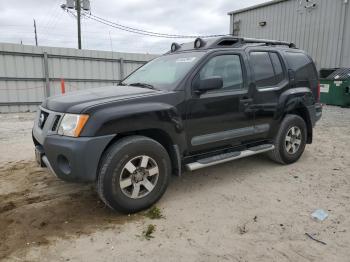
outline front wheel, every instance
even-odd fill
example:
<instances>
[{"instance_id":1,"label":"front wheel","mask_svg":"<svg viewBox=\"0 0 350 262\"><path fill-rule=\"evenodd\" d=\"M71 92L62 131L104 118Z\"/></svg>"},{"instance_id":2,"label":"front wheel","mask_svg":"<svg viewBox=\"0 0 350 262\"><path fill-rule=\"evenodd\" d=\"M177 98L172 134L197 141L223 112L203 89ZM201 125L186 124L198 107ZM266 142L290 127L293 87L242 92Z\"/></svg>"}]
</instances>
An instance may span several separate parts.
<instances>
[{"instance_id":1,"label":"front wheel","mask_svg":"<svg viewBox=\"0 0 350 262\"><path fill-rule=\"evenodd\" d=\"M164 147L156 141L146 137L140 136L132 136L120 139L108 149L102 158L97 183L97 190L101 199L111 208L126 213L133 213L147 208L154 204L164 193L168 184L171 172L171 166L168 154Z\"/></svg>"},{"instance_id":2,"label":"front wheel","mask_svg":"<svg viewBox=\"0 0 350 262\"><path fill-rule=\"evenodd\" d=\"M283 120L280 126L280 128L275 138L274 143L275 149L267 154L274 161L283 164L290 164L296 162L300 158L304 151L306 145L307 131L306 123L301 117L297 115L293 115L289 114Z\"/></svg>"}]
</instances>

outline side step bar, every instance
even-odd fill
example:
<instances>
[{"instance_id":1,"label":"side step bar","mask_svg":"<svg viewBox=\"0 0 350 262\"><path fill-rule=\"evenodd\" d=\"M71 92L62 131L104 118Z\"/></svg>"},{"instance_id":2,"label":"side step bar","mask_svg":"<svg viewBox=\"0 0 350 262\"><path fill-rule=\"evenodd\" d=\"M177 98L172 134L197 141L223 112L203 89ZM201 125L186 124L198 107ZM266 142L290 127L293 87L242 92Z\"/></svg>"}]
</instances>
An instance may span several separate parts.
<instances>
[{"instance_id":1,"label":"side step bar","mask_svg":"<svg viewBox=\"0 0 350 262\"><path fill-rule=\"evenodd\" d=\"M186 165L187 170L192 171L203 168L223 163L242 158L269 151L273 150L275 148L274 145L270 144L264 144L257 146L248 148L247 150L242 151L238 151L226 153L210 157L197 160L196 162L190 163Z\"/></svg>"}]
</instances>

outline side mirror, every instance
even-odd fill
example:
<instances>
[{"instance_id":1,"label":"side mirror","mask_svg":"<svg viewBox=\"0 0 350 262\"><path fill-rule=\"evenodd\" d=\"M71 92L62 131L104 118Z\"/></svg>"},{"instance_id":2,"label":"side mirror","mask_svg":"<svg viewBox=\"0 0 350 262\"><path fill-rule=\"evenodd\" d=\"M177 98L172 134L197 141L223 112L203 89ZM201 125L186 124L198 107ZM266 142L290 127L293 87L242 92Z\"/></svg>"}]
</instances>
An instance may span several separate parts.
<instances>
[{"instance_id":1,"label":"side mirror","mask_svg":"<svg viewBox=\"0 0 350 262\"><path fill-rule=\"evenodd\" d=\"M212 90L219 89L223 87L223 81L222 77L218 76L212 76L214 77L204 79L199 81L199 85L197 87L197 91L201 93Z\"/></svg>"}]
</instances>

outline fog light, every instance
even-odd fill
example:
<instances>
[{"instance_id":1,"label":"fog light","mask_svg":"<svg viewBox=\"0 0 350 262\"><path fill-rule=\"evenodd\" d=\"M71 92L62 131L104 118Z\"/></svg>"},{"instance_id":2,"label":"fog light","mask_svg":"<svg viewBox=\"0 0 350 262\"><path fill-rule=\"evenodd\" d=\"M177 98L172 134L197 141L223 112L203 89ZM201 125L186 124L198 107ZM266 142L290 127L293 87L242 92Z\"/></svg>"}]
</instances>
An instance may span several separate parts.
<instances>
[{"instance_id":1,"label":"fog light","mask_svg":"<svg viewBox=\"0 0 350 262\"><path fill-rule=\"evenodd\" d=\"M61 155L59 155L57 161L59 170L64 174L66 175L70 175L71 173L71 169L69 161L65 156Z\"/></svg>"}]
</instances>

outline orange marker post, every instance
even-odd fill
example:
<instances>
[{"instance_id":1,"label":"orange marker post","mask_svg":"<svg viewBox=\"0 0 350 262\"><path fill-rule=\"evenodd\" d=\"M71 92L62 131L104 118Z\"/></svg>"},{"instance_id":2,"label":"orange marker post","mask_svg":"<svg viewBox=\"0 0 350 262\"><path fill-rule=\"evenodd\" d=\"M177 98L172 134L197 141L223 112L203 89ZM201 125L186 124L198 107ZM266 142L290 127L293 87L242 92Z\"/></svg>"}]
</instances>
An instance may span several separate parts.
<instances>
[{"instance_id":1,"label":"orange marker post","mask_svg":"<svg viewBox=\"0 0 350 262\"><path fill-rule=\"evenodd\" d=\"M61 79L61 93L64 94L65 94L65 84L64 79Z\"/></svg>"}]
</instances>

